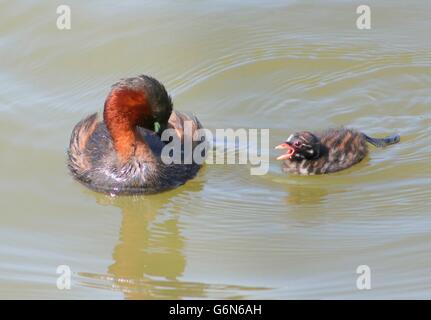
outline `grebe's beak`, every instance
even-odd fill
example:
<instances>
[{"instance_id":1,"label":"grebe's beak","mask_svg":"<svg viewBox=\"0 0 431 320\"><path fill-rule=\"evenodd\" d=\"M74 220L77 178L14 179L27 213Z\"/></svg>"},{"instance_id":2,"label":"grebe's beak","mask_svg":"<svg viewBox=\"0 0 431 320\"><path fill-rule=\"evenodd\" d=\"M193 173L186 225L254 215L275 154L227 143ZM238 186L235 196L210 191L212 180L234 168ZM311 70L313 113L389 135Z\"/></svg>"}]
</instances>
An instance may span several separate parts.
<instances>
[{"instance_id":1,"label":"grebe's beak","mask_svg":"<svg viewBox=\"0 0 431 320\"><path fill-rule=\"evenodd\" d=\"M276 146L275 149L287 149L287 152L284 154L276 158L276 160L282 160L291 159L295 152L295 150L291 145L286 142Z\"/></svg>"},{"instance_id":2,"label":"grebe's beak","mask_svg":"<svg viewBox=\"0 0 431 320\"><path fill-rule=\"evenodd\" d=\"M154 122L154 131L156 134L160 134L159 133L161 130L161 126L159 122Z\"/></svg>"},{"instance_id":3,"label":"grebe's beak","mask_svg":"<svg viewBox=\"0 0 431 320\"><path fill-rule=\"evenodd\" d=\"M156 123L155 121L153 125L154 127L154 132L160 137L161 137L165 129L167 129L167 128L166 124L161 123L156 121Z\"/></svg>"}]
</instances>

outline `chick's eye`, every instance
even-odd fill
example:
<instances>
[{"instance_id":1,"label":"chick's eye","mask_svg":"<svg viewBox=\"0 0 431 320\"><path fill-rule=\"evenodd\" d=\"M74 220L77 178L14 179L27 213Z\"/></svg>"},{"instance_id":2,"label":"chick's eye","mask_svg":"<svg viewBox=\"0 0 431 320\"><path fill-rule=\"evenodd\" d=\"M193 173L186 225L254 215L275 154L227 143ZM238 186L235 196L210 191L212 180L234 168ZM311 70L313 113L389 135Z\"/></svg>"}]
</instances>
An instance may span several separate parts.
<instances>
[{"instance_id":1,"label":"chick's eye","mask_svg":"<svg viewBox=\"0 0 431 320\"><path fill-rule=\"evenodd\" d=\"M294 146L299 147L301 146L301 142L297 141L295 143L294 141Z\"/></svg>"}]
</instances>

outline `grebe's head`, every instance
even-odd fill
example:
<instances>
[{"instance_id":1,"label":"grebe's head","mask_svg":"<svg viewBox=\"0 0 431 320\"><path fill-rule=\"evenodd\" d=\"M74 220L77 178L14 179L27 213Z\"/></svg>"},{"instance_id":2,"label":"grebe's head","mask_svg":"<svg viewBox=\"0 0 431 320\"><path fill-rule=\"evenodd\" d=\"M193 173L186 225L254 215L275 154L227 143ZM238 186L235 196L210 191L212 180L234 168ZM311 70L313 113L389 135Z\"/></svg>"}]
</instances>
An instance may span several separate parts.
<instances>
[{"instance_id":1,"label":"grebe's head","mask_svg":"<svg viewBox=\"0 0 431 320\"><path fill-rule=\"evenodd\" d=\"M319 139L313 134L304 130L303 132L294 133L283 143L275 147L275 149L287 149L286 153L278 157L277 160L284 160L288 159L294 161L298 161L316 159L320 156L321 144Z\"/></svg>"},{"instance_id":2,"label":"grebe's head","mask_svg":"<svg viewBox=\"0 0 431 320\"><path fill-rule=\"evenodd\" d=\"M133 131L137 125L153 131L160 135L167 126L173 108L171 99L162 84L152 77L141 75L140 76L131 78L123 79L113 85L111 90L105 102L104 115L104 121L110 131L129 129Z\"/></svg>"}]
</instances>

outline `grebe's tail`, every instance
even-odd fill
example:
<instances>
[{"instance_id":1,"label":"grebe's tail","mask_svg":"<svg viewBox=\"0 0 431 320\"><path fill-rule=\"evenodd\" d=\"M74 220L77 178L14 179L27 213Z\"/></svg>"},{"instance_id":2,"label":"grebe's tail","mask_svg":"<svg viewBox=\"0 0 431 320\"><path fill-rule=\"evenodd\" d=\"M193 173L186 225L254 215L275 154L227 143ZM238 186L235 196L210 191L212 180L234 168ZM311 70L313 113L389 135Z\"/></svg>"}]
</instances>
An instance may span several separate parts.
<instances>
[{"instance_id":1,"label":"grebe's tail","mask_svg":"<svg viewBox=\"0 0 431 320\"><path fill-rule=\"evenodd\" d=\"M74 176L81 176L88 170L90 165L85 155L85 151L87 143L91 135L94 131L97 124L97 112L79 122L73 130L68 151L68 166Z\"/></svg>"}]
</instances>

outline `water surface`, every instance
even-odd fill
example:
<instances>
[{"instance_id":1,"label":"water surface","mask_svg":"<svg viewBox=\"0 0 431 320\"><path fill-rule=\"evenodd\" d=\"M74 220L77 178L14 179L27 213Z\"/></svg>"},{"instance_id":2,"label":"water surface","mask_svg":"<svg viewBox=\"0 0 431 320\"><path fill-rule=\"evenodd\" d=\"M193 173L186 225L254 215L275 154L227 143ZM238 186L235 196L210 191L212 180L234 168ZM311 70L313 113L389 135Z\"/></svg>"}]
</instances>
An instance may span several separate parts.
<instances>
[{"instance_id":1,"label":"water surface","mask_svg":"<svg viewBox=\"0 0 431 320\"><path fill-rule=\"evenodd\" d=\"M372 30L356 29L356 8L360 3L353 1L183 1L80 1L72 4L72 30L62 32L56 28L56 1L0 1L0 147L1 193L0 238L0 298L55 299L83 298L106 299L217 298L353 299L372 298L431 298L431 220L429 201L431 195L430 138L431 130L431 36L430 3L426 1L375 1L372 5ZM377 136L399 132L403 143L384 149L372 149L368 158L360 164L341 173L316 177L283 176L272 149L269 174L251 177L248 165L206 166L196 179L173 191L153 196L112 198L89 191L70 178L64 161L71 128L86 115L101 110L110 85L120 78L142 73L153 75L165 84L178 110L194 112L207 128L269 128L271 147L283 141L292 131L346 125ZM372 290L360 291L356 289L356 267L368 264L372 273ZM72 290L59 291L56 287L57 265L69 265L72 272Z\"/></svg>"}]
</instances>

